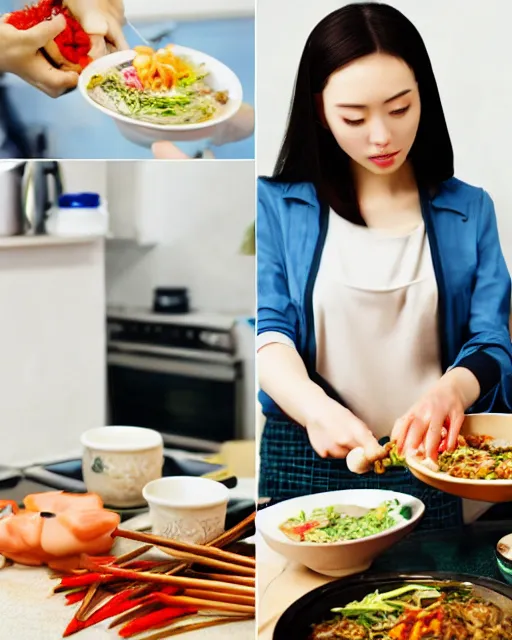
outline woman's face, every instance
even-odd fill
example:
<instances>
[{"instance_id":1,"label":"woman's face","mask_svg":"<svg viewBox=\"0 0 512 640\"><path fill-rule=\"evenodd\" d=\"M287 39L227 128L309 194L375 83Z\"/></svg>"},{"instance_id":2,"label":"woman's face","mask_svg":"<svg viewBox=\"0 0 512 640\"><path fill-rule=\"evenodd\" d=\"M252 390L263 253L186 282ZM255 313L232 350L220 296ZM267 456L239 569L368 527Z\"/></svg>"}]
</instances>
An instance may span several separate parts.
<instances>
[{"instance_id":1,"label":"woman's face","mask_svg":"<svg viewBox=\"0 0 512 640\"><path fill-rule=\"evenodd\" d=\"M387 54L375 53L356 60L331 75L321 97L321 106L324 123L328 126L337 142L352 160L374 174L387 174L395 172L405 161L416 137L421 111L419 94L414 74L403 60Z\"/></svg>"}]
</instances>

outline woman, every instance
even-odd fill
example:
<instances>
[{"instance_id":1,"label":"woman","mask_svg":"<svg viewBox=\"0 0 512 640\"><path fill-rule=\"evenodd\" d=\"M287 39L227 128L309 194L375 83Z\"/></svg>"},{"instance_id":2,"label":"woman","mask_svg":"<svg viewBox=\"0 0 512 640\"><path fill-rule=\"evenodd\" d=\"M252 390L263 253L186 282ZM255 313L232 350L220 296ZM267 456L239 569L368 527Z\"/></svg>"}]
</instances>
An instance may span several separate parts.
<instances>
[{"instance_id":1,"label":"woman","mask_svg":"<svg viewBox=\"0 0 512 640\"><path fill-rule=\"evenodd\" d=\"M499 245L493 203L486 192L453 178L453 152L431 64L421 36L407 18L389 5L359 2L342 8L323 19L309 36L300 62L288 125L273 177L260 180L258 217L258 361L262 407L267 419L261 443L260 496L278 499L342 488L378 487L402 490L419 497L428 505L423 527L459 525L463 518L461 501L417 482L407 470L357 476L348 470L345 458L355 447L362 447L369 462L382 455L381 441L390 435L402 453L422 449L434 461L446 427L449 449L453 449L466 412L510 411L512 406L512 353L508 328L511 282Z\"/></svg>"}]
</instances>

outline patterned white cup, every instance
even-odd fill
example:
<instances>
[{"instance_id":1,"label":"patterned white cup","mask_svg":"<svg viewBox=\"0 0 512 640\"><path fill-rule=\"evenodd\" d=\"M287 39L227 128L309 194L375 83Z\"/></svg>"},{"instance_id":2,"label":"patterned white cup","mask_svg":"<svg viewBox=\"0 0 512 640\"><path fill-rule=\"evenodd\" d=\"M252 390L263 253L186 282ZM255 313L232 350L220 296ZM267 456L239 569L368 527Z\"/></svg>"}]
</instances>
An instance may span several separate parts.
<instances>
[{"instance_id":1,"label":"patterned white cup","mask_svg":"<svg viewBox=\"0 0 512 640\"><path fill-rule=\"evenodd\" d=\"M153 534L187 543L206 544L224 532L229 491L225 486L218 482L205 478L185 476L171 476L152 481L143 488L143 495L149 506Z\"/></svg>"},{"instance_id":2,"label":"patterned white cup","mask_svg":"<svg viewBox=\"0 0 512 640\"><path fill-rule=\"evenodd\" d=\"M98 494L107 506L122 508L144 506L143 488L150 481L161 478L163 466L163 440L161 434L153 430L140 427L122 426L108 426L90 430L82 434L81 441L84 448L82 463L84 481L88 491Z\"/></svg>"}]
</instances>

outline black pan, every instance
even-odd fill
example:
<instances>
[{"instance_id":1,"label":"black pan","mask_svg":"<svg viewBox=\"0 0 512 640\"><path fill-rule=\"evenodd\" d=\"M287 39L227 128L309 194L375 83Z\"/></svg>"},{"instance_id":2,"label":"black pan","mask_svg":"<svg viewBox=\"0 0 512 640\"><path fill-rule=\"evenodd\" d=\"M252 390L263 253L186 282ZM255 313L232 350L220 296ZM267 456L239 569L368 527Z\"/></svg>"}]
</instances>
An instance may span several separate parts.
<instances>
[{"instance_id":1,"label":"black pan","mask_svg":"<svg viewBox=\"0 0 512 640\"><path fill-rule=\"evenodd\" d=\"M508 613L512 615L512 587L495 580L468 575L439 572L427 572L422 574L393 573L374 575L361 575L356 577L346 578L332 582L311 591L291 605L281 616L274 630L273 640L306 640L310 633L311 625L333 618L331 608L344 606L352 601L361 599L367 594L377 589L381 592L388 591L412 583L438 584L447 583L464 583L473 586L475 593L500 607Z\"/></svg>"}]
</instances>

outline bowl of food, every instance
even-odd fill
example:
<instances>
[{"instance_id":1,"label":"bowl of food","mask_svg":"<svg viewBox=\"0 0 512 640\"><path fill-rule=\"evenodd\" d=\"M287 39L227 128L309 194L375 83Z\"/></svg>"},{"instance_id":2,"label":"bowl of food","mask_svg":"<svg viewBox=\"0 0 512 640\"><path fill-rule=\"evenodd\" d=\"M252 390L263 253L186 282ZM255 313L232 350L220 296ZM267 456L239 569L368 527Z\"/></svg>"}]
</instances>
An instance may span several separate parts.
<instances>
[{"instance_id":1,"label":"bowl of food","mask_svg":"<svg viewBox=\"0 0 512 640\"><path fill-rule=\"evenodd\" d=\"M298 497L284 501L259 511L256 518L256 528L266 542L274 551L323 575L338 577L362 572L369 568L375 558L413 530L424 513L425 507L421 501L411 495L385 490L361 489L334 491Z\"/></svg>"},{"instance_id":2,"label":"bowl of food","mask_svg":"<svg viewBox=\"0 0 512 640\"><path fill-rule=\"evenodd\" d=\"M236 114L242 103L242 88L239 80L232 70L216 59L193 49L176 45L169 45L155 51L149 47L137 47L133 50L119 51L100 58L88 65L80 75L79 84L80 92L91 105L113 119L123 135L132 142L144 146L150 146L153 142L162 140L177 141L190 141L211 137L216 129Z\"/></svg>"},{"instance_id":3,"label":"bowl of food","mask_svg":"<svg viewBox=\"0 0 512 640\"><path fill-rule=\"evenodd\" d=\"M449 638L499 640L512 637L512 588L495 580L468 575L433 572L424 574L401 574L365 575L333 582L313 590L292 604L279 619L272 640L326 640L330 638L348 638L360 640L420 640Z\"/></svg>"},{"instance_id":4,"label":"bowl of food","mask_svg":"<svg viewBox=\"0 0 512 640\"><path fill-rule=\"evenodd\" d=\"M420 455L410 455L406 457L406 463L413 475L421 481L437 489L462 498L496 503L512 501L512 414L472 414L465 417L458 446L453 453L445 451L440 454L436 464Z\"/></svg>"}]
</instances>

